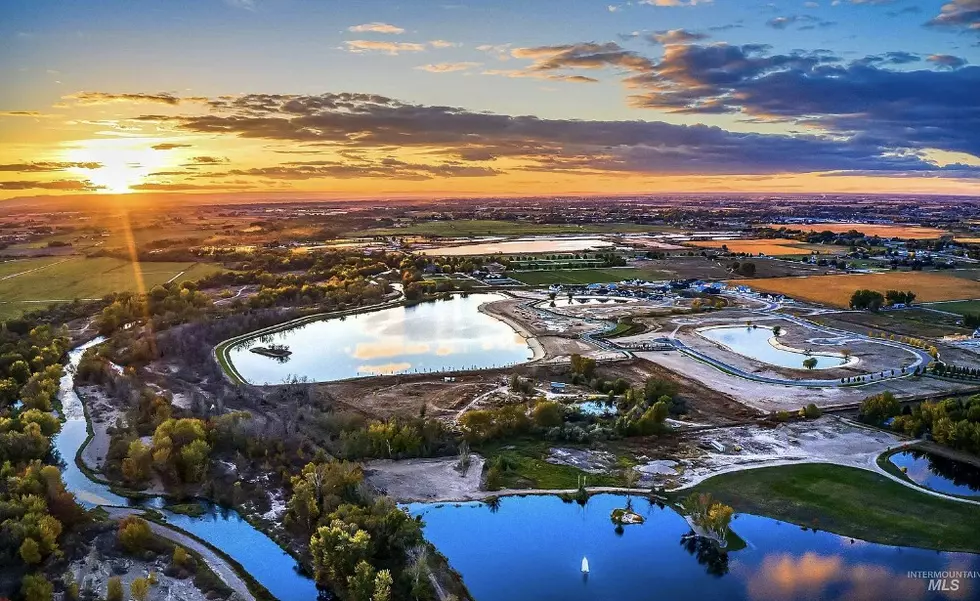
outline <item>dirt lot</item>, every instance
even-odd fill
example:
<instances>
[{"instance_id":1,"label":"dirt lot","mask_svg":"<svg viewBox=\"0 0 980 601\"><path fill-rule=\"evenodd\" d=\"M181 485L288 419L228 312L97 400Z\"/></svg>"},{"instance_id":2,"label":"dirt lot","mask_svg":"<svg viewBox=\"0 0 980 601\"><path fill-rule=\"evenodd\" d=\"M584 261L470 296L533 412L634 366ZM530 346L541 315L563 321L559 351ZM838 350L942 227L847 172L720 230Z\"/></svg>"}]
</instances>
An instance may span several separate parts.
<instances>
[{"instance_id":1,"label":"dirt lot","mask_svg":"<svg viewBox=\"0 0 980 601\"><path fill-rule=\"evenodd\" d=\"M860 289L869 289L884 292L890 289L901 290L910 290L916 293L918 302L924 302L980 298L980 282L929 272L896 272L868 274L842 274L811 277L775 278L763 280L733 280L731 284L749 286L758 291L780 294L821 304L846 308L854 291Z\"/></svg>"},{"instance_id":2,"label":"dirt lot","mask_svg":"<svg viewBox=\"0 0 980 601\"><path fill-rule=\"evenodd\" d=\"M485 461L483 457L473 453L470 457L470 467L463 473L457 467L458 461L456 457L404 460L397 461L387 460L372 461L365 464L365 474L367 482L371 485L401 502L419 501L424 502L449 499L460 499L469 498L480 491L482 473Z\"/></svg>"},{"instance_id":3,"label":"dirt lot","mask_svg":"<svg viewBox=\"0 0 980 601\"><path fill-rule=\"evenodd\" d=\"M755 425L718 429L692 435L687 439L697 450L693 457L679 457L675 460L653 460L638 468L643 474L641 486L657 485L673 489L690 487L712 476L741 469L809 462L825 462L874 470L877 457L883 452L903 443L902 439L891 434L858 426L834 416L827 416L813 421L784 423L772 428ZM718 451L711 447L711 443L721 444L725 451Z\"/></svg>"},{"instance_id":4,"label":"dirt lot","mask_svg":"<svg viewBox=\"0 0 980 601\"><path fill-rule=\"evenodd\" d=\"M460 409L475 398L506 383L510 372L494 370L467 375L456 376L456 382L445 382L442 375L425 374L371 378L316 384L315 389L317 394L327 396L338 404L370 416L384 419L395 416L418 416L422 405L426 406L426 416L450 418Z\"/></svg>"},{"instance_id":5,"label":"dirt lot","mask_svg":"<svg viewBox=\"0 0 980 601\"><path fill-rule=\"evenodd\" d=\"M738 402L728 394L707 387L696 380L686 377L679 372L673 371L647 359L636 359L601 366L598 372L608 379L623 378L638 386L642 385L650 377L667 380L675 383L678 388L678 397L687 402L688 413L683 420L709 424L728 424L740 422L758 417L760 413Z\"/></svg>"},{"instance_id":6,"label":"dirt lot","mask_svg":"<svg viewBox=\"0 0 980 601\"><path fill-rule=\"evenodd\" d=\"M971 330L955 325L957 318L939 313L920 310L903 310L878 313L854 312L826 313L810 318L828 326L864 334L872 330L881 331L902 336L922 338L938 337L961 334L970 334Z\"/></svg>"}]
</instances>

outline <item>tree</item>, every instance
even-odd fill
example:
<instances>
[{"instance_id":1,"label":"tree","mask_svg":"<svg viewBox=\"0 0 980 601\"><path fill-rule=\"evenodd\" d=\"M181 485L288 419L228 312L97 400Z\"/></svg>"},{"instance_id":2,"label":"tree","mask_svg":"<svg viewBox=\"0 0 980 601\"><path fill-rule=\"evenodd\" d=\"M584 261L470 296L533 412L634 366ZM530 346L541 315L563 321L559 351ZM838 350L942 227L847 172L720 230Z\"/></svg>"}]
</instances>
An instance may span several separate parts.
<instances>
[{"instance_id":1,"label":"tree","mask_svg":"<svg viewBox=\"0 0 980 601\"><path fill-rule=\"evenodd\" d=\"M107 586L106 601L123 601L124 597L124 588L121 579L118 577L113 577L108 580Z\"/></svg>"},{"instance_id":2,"label":"tree","mask_svg":"<svg viewBox=\"0 0 980 601\"><path fill-rule=\"evenodd\" d=\"M860 289L853 293L849 303L851 308L862 310L869 310L876 313L883 305L885 301L885 297L880 292L864 289Z\"/></svg>"},{"instance_id":3,"label":"tree","mask_svg":"<svg viewBox=\"0 0 980 601\"><path fill-rule=\"evenodd\" d=\"M393 583L393 579L390 570L380 570L376 576L374 586L374 592L371 598L371 601L391 601L391 590Z\"/></svg>"},{"instance_id":4,"label":"tree","mask_svg":"<svg viewBox=\"0 0 980 601\"><path fill-rule=\"evenodd\" d=\"M579 354L572 354L570 358L572 371L575 374L583 376L587 379L591 379L595 372L597 364L595 359L586 357Z\"/></svg>"},{"instance_id":5,"label":"tree","mask_svg":"<svg viewBox=\"0 0 980 601\"><path fill-rule=\"evenodd\" d=\"M782 328L777 325L772 327L772 332L774 336L780 336L782 332Z\"/></svg>"},{"instance_id":6,"label":"tree","mask_svg":"<svg viewBox=\"0 0 980 601\"><path fill-rule=\"evenodd\" d=\"M816 358L811 357L804 360L803 363L804 368L809 370L813 370L817 366L818 362Z\"/></svg>"},{"instance_id":7,"label":"tree","mask_svg":"<svg viewBox=\"0 0 980 601\"><path fill-rule=\"evenodd\" d=\"M24 597L25 601L51 601L53 597L53 585L40 573L26 575L22 580L21 592Z\"/></svg>"},{"instance_id":8,"label":"tree","mask_svg":"<svg viewBox=\"0 0 980 601\"><path fill-rule=\"evenodd\" d=\"M347 587L348 593L347 598L351 601L370 601L373 594L376 576L376 571L367 561L361 560L355 568L354 574L347 578Z\"/></svg>"},{"instance_id":9,"label":"tree","mask_svg":"<svg viewBox=\"0 0 980 601\"><path fill-rule=\"evenodd\" d=\"M151 537L151 530L149 524L144 520L137 516L127 516L120 521L117 536L120 543L128 553L135 553L145 549Z\"/></svg>"},{"instance_id":10,"label":"tree","mask_svg":"<svg viewBox=\"0 0 980 601\"><path fill-rule=\"evenodd\" d=\"M19 549L19 553L22 559L26 564L31 565L37 564L41 562L42 558L39 545L33 538L27 537L29 538L25 538Z\"/></svg>"},{"instance_id":11,"label":"tree","mask_svg":"<svg viewBox=\"0 0 980 601\"><path fill-rule=\"evenodd\" d=\"M859 418L866 423L876 424L880 424L887 419L898 415L901 411L901 407L899 402L892 393L887 391L880 394L868 397L862 401L859 411Z\"/></svg>"},{"instance_id":12,"label":"tree","mask_svg":"<svg viewBox=\"0 0 980 601\"><path fill-rule=\"evenodd\" d=\"M150 586L149 581L144 578L135 578L130 585L130 593L134 601L145 601L148 595Z\"/></svg>"},{"instance_id":13,"label":"tree","mask_svg":"<svg viewBox=\"0 0 980 601\"><path fill-rule=\"evenodd\" d=\"M562 426L563 420L563 408L559 402L541 401L534 406L532 413L532 418L535 424L542 428L549 428Z\"/></svg>"},{"instance_id":14,"label":"tree","mask_svg":"<svg viewBox=\"0 0 980 601\"><path fill-rule=\"evenodd\" d=\"M334 586L345 587L348 582L348 578L354 575L357 565L368 558L371 535L354 524L335 519L329 525L318 528L310 540L310 548L317 582Z\"/></svg>"}]
</instances>

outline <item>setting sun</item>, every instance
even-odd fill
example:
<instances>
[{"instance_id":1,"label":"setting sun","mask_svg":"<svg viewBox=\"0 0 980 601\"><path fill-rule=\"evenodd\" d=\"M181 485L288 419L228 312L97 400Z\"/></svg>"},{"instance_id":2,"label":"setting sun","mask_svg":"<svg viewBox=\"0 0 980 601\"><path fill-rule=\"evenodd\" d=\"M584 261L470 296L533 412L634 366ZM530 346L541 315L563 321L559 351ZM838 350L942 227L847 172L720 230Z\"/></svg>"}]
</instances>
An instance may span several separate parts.
<instances>
[{"instance_id":1,"label":"setting sun","mask_svg":"<svg viewBox=\"0 0 980 601\"><path fill-rule=\"evenodd\" d=\"M73 167L69 171L87 179L102 193L120 194L134 192L133 188L145 182L149 175L160 170L175 166L175 158L169 153L156 151L148 146L155 140L111 139L81 141L65 150L63 157L65 161L78 164L97 163L99 167L92 169Z\"/></svg>"}]
</instances>

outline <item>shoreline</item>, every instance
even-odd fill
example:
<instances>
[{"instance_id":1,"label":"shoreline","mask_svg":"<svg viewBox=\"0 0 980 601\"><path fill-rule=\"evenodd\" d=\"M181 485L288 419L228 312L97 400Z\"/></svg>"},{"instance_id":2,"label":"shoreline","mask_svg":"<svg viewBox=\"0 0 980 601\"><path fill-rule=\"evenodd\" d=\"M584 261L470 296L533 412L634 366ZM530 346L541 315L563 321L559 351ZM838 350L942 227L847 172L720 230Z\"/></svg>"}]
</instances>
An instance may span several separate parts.
<instances>
[{"instance_id":1,"label":"shoreline","mask_svg":"<svg viewBox=\"0 0 980 601\"><path fill-rule=\"evenodd\" d=\"M516 320L490 307L494 303L502 301L492 301L481 304L478 308L478 311L495 319L509 326L519 335L524 338L533 353L532 358L528 360L525 364L539 361L545 358L547 354L539 340L534 336Z\"/></svg>"}]
</instances>

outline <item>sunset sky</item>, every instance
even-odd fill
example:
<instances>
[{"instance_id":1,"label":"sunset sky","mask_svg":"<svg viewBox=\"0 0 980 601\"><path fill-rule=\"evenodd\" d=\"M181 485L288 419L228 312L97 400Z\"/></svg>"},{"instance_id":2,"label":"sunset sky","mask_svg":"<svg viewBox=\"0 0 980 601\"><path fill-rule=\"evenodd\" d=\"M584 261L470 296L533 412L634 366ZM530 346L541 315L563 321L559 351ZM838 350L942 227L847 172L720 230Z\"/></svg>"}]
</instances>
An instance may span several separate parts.
<instances>
[{"instance_id":1,"label":"sunset sky","mask_svg":"<svg viewBox=\"0 0 980 601\"><path fill-rule=\"evenodd\" d=\"M98 0L3 1L0 25L0 199L45 194L172 192L297 192L306 197L354 197L723 191L980 193L980 0L631 0L416 0L403 2L314 0Z\"/></svg>"}]
</instances>

